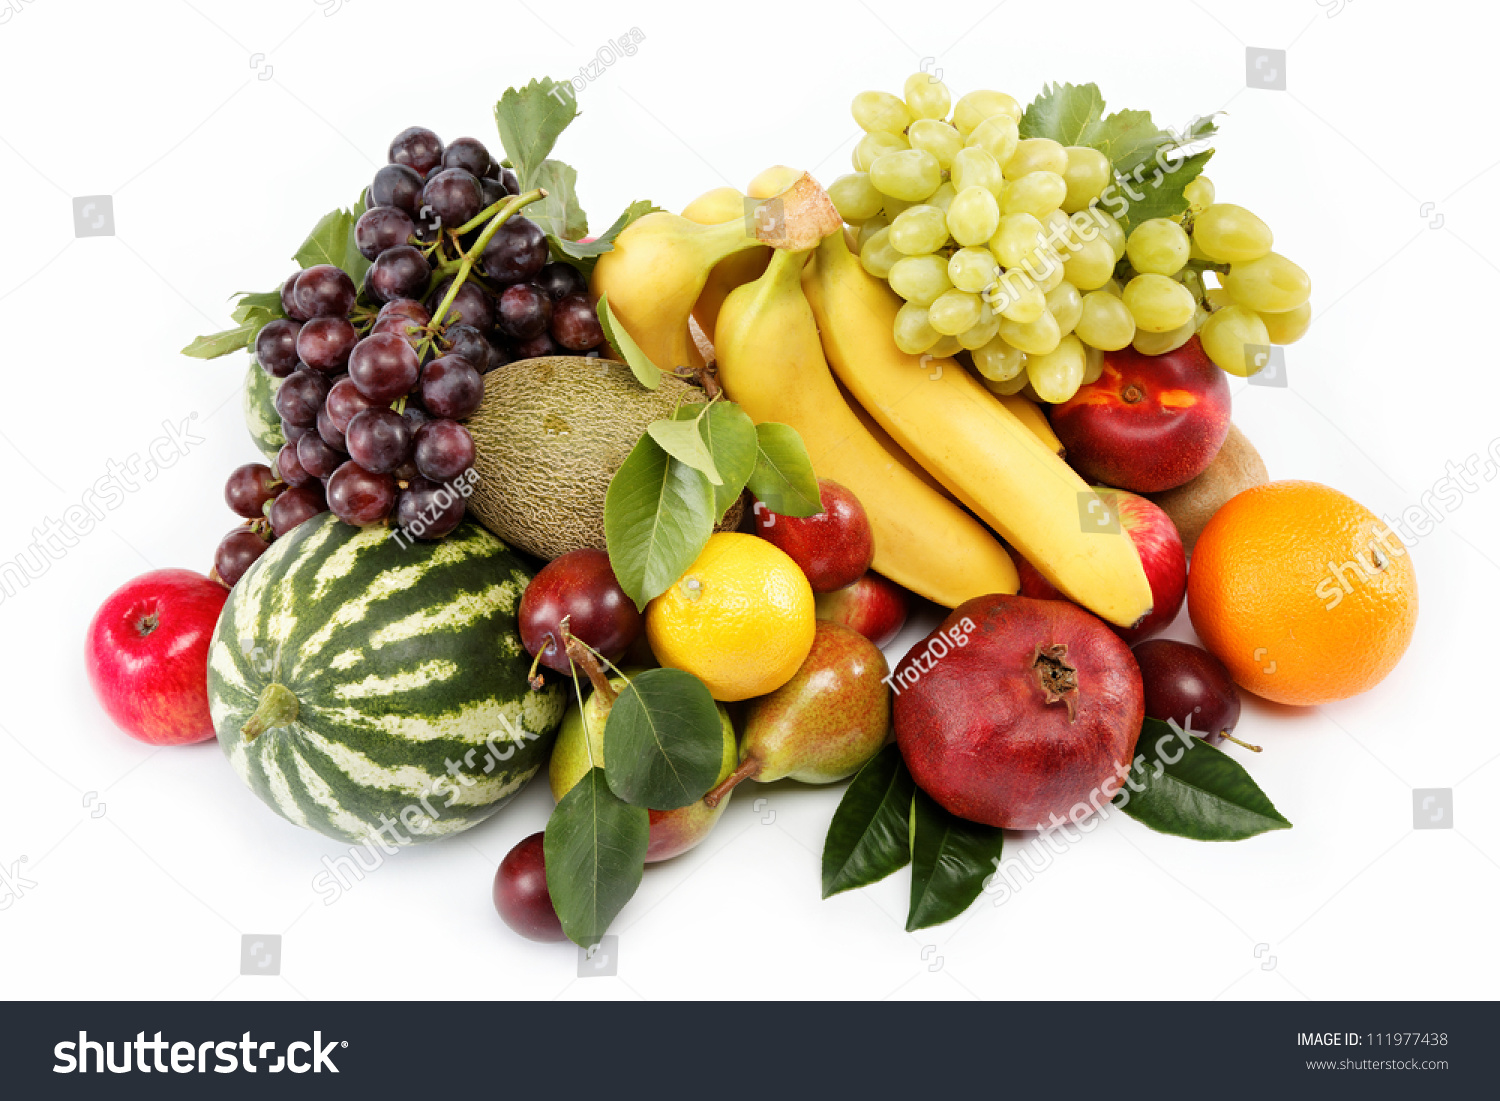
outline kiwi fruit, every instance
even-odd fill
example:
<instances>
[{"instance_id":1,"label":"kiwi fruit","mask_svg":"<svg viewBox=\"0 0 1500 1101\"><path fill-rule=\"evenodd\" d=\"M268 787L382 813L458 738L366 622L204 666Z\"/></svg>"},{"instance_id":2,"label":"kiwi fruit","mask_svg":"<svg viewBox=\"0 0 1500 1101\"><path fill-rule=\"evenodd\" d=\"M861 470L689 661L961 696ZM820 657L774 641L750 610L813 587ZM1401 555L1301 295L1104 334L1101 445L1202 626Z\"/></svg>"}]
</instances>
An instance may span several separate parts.
<instances>
[{"instance_id":1,"label":"kiwi fruit","mask_svg":"<svg viewBox=\"0 0 1500 1101\"><path fill-rule=\"evenodd\" d=\"M1231 423L1226 439L1212 463L1199 475L1185 484L1162 492L1145 495L1167 513L1179 531L1185 550L1191 553L1198 537L1211 518L1224 503L1244 490L1270 482L1268 472L1260 455L1244 434Z\"/></svg>"}]
</instances>

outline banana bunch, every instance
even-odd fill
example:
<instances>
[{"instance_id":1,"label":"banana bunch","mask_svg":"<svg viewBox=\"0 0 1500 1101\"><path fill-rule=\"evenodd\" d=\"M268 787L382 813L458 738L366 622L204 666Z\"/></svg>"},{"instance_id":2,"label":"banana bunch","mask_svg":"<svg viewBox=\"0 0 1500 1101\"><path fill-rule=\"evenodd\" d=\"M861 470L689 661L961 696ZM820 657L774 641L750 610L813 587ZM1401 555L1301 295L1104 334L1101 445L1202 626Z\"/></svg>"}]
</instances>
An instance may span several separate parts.
<instances>
[{"instance_id":1,"label":"banana bunch","mask_svg":"<svg viewBox=\"0 0 1500 1101\"><path fill-rule=\"evenodd\" d=\"M1151 611L1150 588L1135 548L1125 533L1086 533L1079 516L1091 488L1061 460L1059 443L1039 409L1022 396L998 397L951 359L903 354L890 336L900 299L861 266L825 192L807 175L779 165L755 178L746 195L725 187L700 196L681 215L651 215L629 226L595 268L593 292L608 294L612 307L638 344L660 365L701 364L690 333L690 317L710 336L723 389L754 420L784 422L799 431L817 474L847 486L864 505L875 535L875 571L947 608L984 594L1018 591L1017 572L998 532L1063 593L1112 623L1130 627Z\"/></svg>"}]
</instances>

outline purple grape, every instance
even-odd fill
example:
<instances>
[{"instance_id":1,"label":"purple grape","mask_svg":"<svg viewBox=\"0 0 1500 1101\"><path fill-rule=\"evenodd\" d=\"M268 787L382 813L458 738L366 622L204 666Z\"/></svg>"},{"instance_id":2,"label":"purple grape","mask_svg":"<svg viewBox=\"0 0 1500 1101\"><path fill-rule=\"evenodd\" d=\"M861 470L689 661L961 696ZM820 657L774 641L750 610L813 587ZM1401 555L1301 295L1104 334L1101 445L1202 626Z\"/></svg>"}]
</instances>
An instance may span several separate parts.
<instances>
[{"instance_id":1,"label":"purple grape","mask_svg":"<svg viewBox=\"0 0 1500 1101\"><path fill-rule=\"evenodd\" d=\"M446 168L431 176L424 185L421 200L422 208L429 208L446 228L456 229L474 218L482 208L482 190L476 177L462 168Z\"/></svg>"},{"instance_id":2,"label":"purple grape","mask_svg":"<svg viewBox=\"0 0 1500 1101\"><path fill-rule=\"evenodd\" d=\"M269 547L270 543L258 534L243 526L233 530L224 537L216 549L214 557L214 569L224 584L233 587L248 569Z\"/></svg>"},{"instance_id":3,"label":"purple grape","mask_svg":"<svg viewBox=\"0 0 1500 1101\"><path fill-rule=\"evenodd\" d=\"M501 180L509 194L514 195L520 195L519 182L513 170L509 168L503 168L501 175Z\"/></svg>"},{"instance_id":4,"label":"purple grape","mask_svg":"<svg viewBox=\"0 0 1500 1101\"><path fill-rule=\"evenodd\" d=\"M421 399L427 410L437 417L458 420L468 418L478 407L484 394L484 384L480 373L466 360L453 354L432 361L423 370L420 386Z\"/></svg>"},{"instance_id":5,"label":"purple grape","mask_svg":"<svg viewBox=\"0 0 1500 1101\"><path fill-rule=\"evenodd\" d=\"M325 409L333 426L338 432L346 434L350 423L354 416L366 409L378 406L363 394L351 378L345 376L334 383L325 402Z\"/></svg>"},{"instance_id":6,"label":"purple grape","mask_svg":"<svg viewBox=\"0 0 1500 1101\"><path fill-rule=\"evenodd\" d=\"M525 217L517 215L510 218L498 229L486 247L481 260L481 266L485 274L502 284L516 283L533 278L547 262L549 254L545 233L538 225Z\"/></svg>"},{"instance_id":7,"label":"purple grape","mask_svg":"<svg viewBox=\"0 0 1500 1101\"><path fill-rule=\"evenodd\" d=\"M286 378L297 368L296 343L302 324L292 319L278 319L265 324L257 335L254 354L257 361L273 377Z\"/></svg>"},{"instance_id":8,"label":"purple grape","mask_svg":"<svg viewBox=\"0 0 1500 1101\"><path fill-rule=\"evenodd\" d=\"M277 497L273 503L268 517L275 536L280 539L301 523L327 510L323 487L314 480L307 484L289 489Z\"/></svg>"},{"instance_id":9,"label":"purple grape","mask_svg":"<svg viewBox=\"0 0 1500 1101\"><path fill-rule=\"evenodd\" d=\"M275 408L284 421L295 427L309 428L315 424L317 415L331 387L329 380L321 373L303 367L287 376L277 390L274 399Z\"/></svg>"},{"instance_id":10,"label":"purple grape","mask_svg":"<svg viewBox=\"0 0 1500 1101\"><path fill-rule=\"evenodd\" d=\"M413 126L404 130L391 141L387 157L391 165L407 165L418 174L424 175L442 162L444 153L443 143L435 132L423 127Z\"/></svg>"},{"instance_id":11,"label":"purple grape","mask_svg":"<svg viewBox=\"0 0 1500 1101\"><path fill-rule=\"evenodd\" d=\"M563 350L553 339L549 332L543 332L528 340L519 342L515 346L515 360L521 360L554 356L563 354Z\"/></svg>"},{"instance_id":12,"label":"purple grape","mask_svg":"<svg viewBox=\"0 0 1500 1101\"><path fill-rule=\"evenodd\" d=\"M405 164L388 164L377 171L370 187L370 195L374 207L396 207L414 219L419 209L423 180L421 175Z\"/></svg>"},{"instance_id":13,"label":"purple grape","mask_svg":"<svg viewBox=\"0 0 1500 1101\"><path fill-rule=\"evenodd\" d=\"M374 473L365 469L356 462L350 460L338 467L330 477L327 487L327 498L330 509L344 522L358 526L366 526L384 520L391 512L395 502L396 488L394 480L387 474Z\"/></svg>"},{"instance_id":14,"label":"purple grape","mask_svg":"<svg viewBox=\"0 0 1500 1101\"><path fill-rule=\"evenodd\" d=\"M308 426L292 425L283 418L280 423L283 439L288 443L294 444L304 435L316 430L314 426Z\"/></svg>"},{"instance_id":15,"label":"purple grape","mask_svg":"<svg viewBox=\"0 0 1500 1101\"><path fill-rule=\"evenodd\" d=\"M459 324L471 326L483 332L492 328L495 323L495 308L491 296L475 282L465 282L459 289L443 318L444 324ZM443 283L429 298L430 308L434 311L443 300L451 286L451 280Z\"/></svg>"},{"instance_id":16,"label":"purple grape","mask_svg":"<svg viewBox=\"0 0 1500 1101\"><path fill-rule=\"evenodd\" d=\"M369 285L373 296L382 302L414 297L424 290L431 273L426 259L418 249L409 245L402 245L387 250L380 254L369 269Z\"/></svg>"},{"instance_id":17,"label":"purple grape","mask_svg":"<svg viewBox=\"0 0 1500 1101\"><path fill-rule=\"evenodd\" d=\"M375 207L362 214L355 226L356 246L365 258L373 261L385 250L409 243L415 228L412 219L405 211L395 207Z\"/></svg>"},{"instance_id":18,"label":"purple grape","mask_svg":"<svg viewBox=\"0 0 1500 1101\"><path fill-rule=\"evenodd\" d=\"M448 482L473 465L475 454L474 440L466 427L452 420L434 420L420 426L413 435L413 459L421 476L433 482Z\"/></svg>"},{"instance_id":19,"label":"purple grape","mask_svg":"<svg viewBox=\"0 0 1500 1101\"><path fill-rule=\"evenodd\" d=\"M304 270L297 278L293 293L297 307L310 318L347 318L355 303L356 289L350 277L339 268L330 264L320 264Z\"/></svg>"},{"instance_id":20,"label":"purple grape","mask_svg":"<svg viewBox=\"0 0 1500 1101\"><path fill-rule=\"evenodd\" d=\"M335 372L343 369L359 337L352 323L344 317L317 317L305 323L297 337L296 348L297 355L306 366L329 372Z\"/></svg>"},{"instance_id":21,"label":"purple grape","mask_svg":"<svg viewBox=\"0 0 1500 1101\"><path fill-rule=\"evenodd\" d=\"M420 371L420 363L416 353L408 342L400 336L388 333L377 333L366 337L356 346L350 358L350 377L361 392L374 403L383 405L392 402L410 392L417 383Z\"/></svg>"},{"instance_id":22,"label":"purple grape","mask_svg":"<svg viewBox=\"0 0 1500 1101\"><path fill-rule=\"evenodd\" d=\"M465 360L481 374L489 369L493 347L480 330L470 325L458 324L446 328L444 336L449 346L448 354Z\"/></svg>"},{"instance_id":23,"label":"purple grape","mask_svg":"<svg viewBox=\"0 0 1500 1101\"><path fill-rule=\"evenodd\" d=\"M237 515L250 519L259 519L263 517L265 504L273 499L280 491L276 477L269 466L261 463L246 463L232 471L225 483L224 495L226 503Z\"/></svg>"},{"instance_id":24,"label":"purple grape","mask_svg":"<svg viewBox=\"0 0 1500 1101\"><path fill-rule=\"evenodd\" d=\"M487 209L507 198L509 194L499 180L486 177L480 179L483 209Z\"/></svg>"},{"instance_id":25,"label":"purple grape","mask_svg":"<svg viewBox=\"0 0 1500 1101\"><path fill-rule=\"evenodd\" d=\"M298 321L304 321L309 320L309 316L302 313L295 300L294 292L296 279L302 274L302 268L287 278L281 286L280 291L281 304L284 312L289 318Z\"/></svg>"},{"instance_id":26,"label":"purple grape","mask_svg":"<svg viewBox=\"0 0 1500 1101\"><path fill-rule=\"evenodd\" d=\"M431 540L443 538L457 527L464 517L466 504L462 494L447 486L420 477L411 481L401 493L396 506L396 522L409 537Z\"/></svg>"},{"instance_id":27,"label":"purple grape","mask_svg":"<svg viewBox=\"0 0 1500 1101\"><path fill-rule=\"evenodd\" d=\"M406 317L419 324L426 325L431 319L431 314L427 307L417 300L409 298L398 298L385 303L378 312L377 317L382 318L394 315Z\"/></svg>"},{"instance_id":28,"label":"purple grape","mask_svg":"<svg viewBox=\"0 0 1500 1101\"><path fill-rule=\"evenodd\" d=\"M441 163L446 168L459 168L478 178L486 176L490 171L494 163L488 150L479 140L468 137L460 137L449 143L443 153Z\"/></svg>"},{"instance_id":29,"label":"purple grape","mask_svg":"<svg viewBox=\"0 0 1500 1101\"><path fill-rule=\"evenodd\" d=\"M322 479L327 478L346 458L344 453L332 447L317 434L313 433L304 436L297 442L297 456L304 470L315 478Z\"/></svg>"},{"instance_id":30,"label":"purple grape","mask_svg":"<svg viewBox=\"0 0 1500 1101\"><path fill-rule=\"evenodd\" d=\"M596 346L605 339L594 305L586 294L568 296L557 302L553 310L550 327L551 336L564 348L576 352L584 352Z\"/></svg>"},{"instance_id":31,"label":"purple grape","mask_svg":"<svg viewBox=\"0 0 1500 1101\"><path fill-rule=\"evenodd\" d=\"M534 283L516 283L506 288L501 294L498 305L498 326L502 332L520 341L528 340L546 331L551 321L553 310L552 300L542 288Z\"/></svg>"},{"instance_id":32,"label":"purple grape","mask_svg":"<svg viewBox=\"0 0 1500 1101\"><path fill-rule=\"evenodd\" d=\"M366 469L374 473L392 473L411 456L412 430L406 419L388 408L374 407L359 413L350 421L346 437L350 457Z\"/></svg>"},{"instance_id":33,"label":"purple grape","mask_svg":"<svg viewBox=\"0 0 1500 1101\"><path fill-rule=\"evenodd\" d=\"M316 423L317 436L336 451L347 452L347 447L344 433L333 422L325 401L324 408L319 412Z\"/></svg>"},{"instance_id":34,"label":"purple grape","mask_svg":"<svg viewBox=\"0 0 1500 1101\"><path fill-rule=\"evenodd\" d=\"M304 486L313 479L312 475L306 472L297 456L297 446L295 442L287 442L279 451L273 462L275 474L290 487Z\"/></svg>"},{"instance_id":35,"label":"purple grape","mask_svg":"<svg viewBox=\"0 0 1500 1101\"><path fill-rule=\"evenodd\" d=\"M394 335L404 340L415 350L423 338L423 329L421 325L403 315L393 315L382 318L378 318L370 330L370 335L381 334Z\"/></svg>"},{"instance_id":36,"label":"purple grape","mask_svg":"<svg viewBox=\"0 0 1500 1101\"><path fill-rule=\"evenodd\" d=\"M576 268L565 262L558 261L546 264L536 276L534 282L543 288L554 302L573 295L586 294L588 290L587 280Z\"/></svg>"}]
</instances>

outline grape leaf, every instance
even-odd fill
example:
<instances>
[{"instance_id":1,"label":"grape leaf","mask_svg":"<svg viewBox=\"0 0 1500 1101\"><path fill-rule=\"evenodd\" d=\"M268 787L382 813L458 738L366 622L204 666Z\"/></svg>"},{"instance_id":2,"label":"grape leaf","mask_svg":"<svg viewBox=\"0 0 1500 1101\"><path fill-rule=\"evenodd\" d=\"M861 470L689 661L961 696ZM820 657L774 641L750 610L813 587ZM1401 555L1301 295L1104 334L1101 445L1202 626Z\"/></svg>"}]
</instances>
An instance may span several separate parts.
<instances>
[{"instance_id":1,"label":"grape leaf","mask_svg":"<svg viewBox=\"0 0 1500 1101\"><path fill-rule=\"evenodd\" d=\"M643 435L611 479L605 498L604 522L608 555L618 582L640 608L670 587L696 559L712 533L714 522L714 489L704 474L672 458L648 435Z\"/></svg>"},{"instance_id":2,"label":"grape leaf","mask_svg":"<svg viewBox=\"0 0 1500 1101\"><path fill-rule=\"evenodd\" d=\"M962 819L945 810L923 791L916 790L912 809L912 884L906 930L910 932L950 920L965 910L981 892L985 880L993 871L1002 851L1003 833L1001 829Z\"/></svg>"},{"instance_id":3,"label":"grape leaf","mask_svg":"<svg viewBox=\"0 0 1500 1101\"><path fill-rule=\"evenodd\" d=\"M533 185L547 191L546 197L528 206L525 211L525 216L540 226L550 238L574 240L587 234L587 218L578 201L576 191L576 170L563 162L549 159L541 164Z\"/></svg>"},{"instance_id":4,"label":"grape leaf","mask_svg":"<svg viewBox=\"0 0 1500 1101\"><path fill-rule=\"evenodd\" d=\"M795 429L777 422L764 422L756 426L758 453L754 469L748 481L748 487L755 496L774 512L785 516L806 517L817 515L823 511L817 480L804 445Z\"/></svg>"},{"instance_id":5,"label":"grape leaf","mask_svg":"<svg viewBox=\"0 0 1500 1101\"><path fill-rule=\"evenodd\" d=\"M755 424L739 406L721 399L711 404L706 413L699 417L701 407L694 404L683 405L674 413L678 419L697 418L706 445L722 478L722 484L715 486L715 516L721 520L728 509L741 494L754 470L759 453Z\"/></svg>"},{"instance_id":6,"label":"grape leaf","mask_svg":"<svg viewBox=\"0 0 1500 1101\"><path fill-rule=\"evenodd\" d=\"M826 899L835 894L874 883L906 865L911 860L910 821L915 785L895 744L890 743L861 768L844 793L829 828L822 853L822 897Z\"/></svg>"},{"instance_id":7,"label":"grape leaf","mask_svg":"<svg viewBox=\"0 0 1500 1101\"><path fill-rule=\"evenodd\" d=\"M614 241L621 231L638 219L649 213L658 212L662 209L647 200L639 200L630 204L611 225L589 242L555 237L549 239L554 257L561 257L572 261L591 260L612 249ZM587 274L592 269L575 264Z\"/></svg>"},{"instance_id":8,"label":"grape leaf","mask_svg":"<svg viewBox=\"0 0 1500 1101\"><path fill-rule=\"evenodd\" d=\"M262 326L262 322L253 321L242 324L235 328L212 334L198 336L188 345L181 350L181 354L200 359L212 359L250 347Z\"/></svg>"},{"instance_id":9,"label":"grape leaf","mask_svg":"<svg viewBox=\"0 0 1500 1101\"><path fill-rule=\"evenodd\" d=\"M703 473L713 486L722 486L725 482L716 467L713 456L696 418L703 413L702 405L686 407L693 420L668 419L664 418L651 422L646 431L660 447L675 459Z\"/></svg>"},{"instance_id":10,"label":"grape leaf","mask_svg":"<svg viewBox=\"0 0 1500 1101\"><path fill-rule=\"evenodd\" d=\"M1048 138L1066 146L1088 144L1083 137L1102 119L1105 102L1100 89L1094 84L1079 85L1054 83L1043 87L1042 92L1026 109L1018 126L1022 138Z\"/></svg>"},{"instance_id":11,"label":"grape leaf","mask_svg":"<svg viewBox=\"0 0 1500 1101\"><path fill-rule=\"evenodd\" d=\"M724 732L717 705L700 679L682 670L658 668L635 675L610 708L604 731L604 757L607 782L614 793L630 804L657 810L672 810L698 802L714 785L723 766Z\"/></svg>"},{"instance_id":12,"label":"grape leaf","mask_svg":"<svg viewBox=\"0 0 1500 1101\"><path fill-rule=\"evenodd\" d=\"M1174 729L1170 724L1148 718L1144 722L1137 746L1136 759L1124 786L1114 799L1114 805L1156 831L1200 840L1229 841L1245 839L1272 830L1292 828L1290 824L1236 760L1197 738Z\"/></svg>"},{"instance_id":13,"label":"grape leaf","mask_svg":"<svg viewBox=\"0 0 1500 1101\"><path fill-rule=\"evenodd\" d=\"M1164 170L1159 163L1148 171L1141 171L1141 180L1122 179L1101 201L1101 205L1113 215L1127 234L1142 222L1155 218L1171 218L1186 211L1189 204L1184 192L1185 187L1201 173L1214 151L1207 150L1179 159L1175 168Z\"/></svg>"},{"instance_id":14,"label":"grape leaf","mask_svg":"<svg viewBox=\"0 0 1500 1101\"><path fill-rule=\"evenodd\" d=\"M540 177L547 159L559 136L578 114L577 101L571 83L542 78L533 80L522 89L508 88L495 107L495 118L503 148L524 192L538 186L547 186Z\"/></svg>"},{"instance_id":15,"label":"grape leaf","mask_svg":"<svg viewBox=\"0 0 1500 1101\"><path fill-rule=\"evenodd\" d=\"M596 307L596 312L607 341L622 356L637 380L644 387L653 391L660 386L662 372L635 342L613 313L608 303L607 294L602 294Z\"/></svg>"},{"instance_id":16,"label":"grape leaf","mask_svg":"<svg viewBox=\"0 0 1500 1101\"><path fill-rule=\"evenodd\" d=\"M559 801L546 825L543 846L548 893L567 937L581 946L588 947L598 943L614 918L634 894L641 880L649 837L649 811L621 801L608 787L604 768L592 769Z\"/></svg>"}]
</instances>

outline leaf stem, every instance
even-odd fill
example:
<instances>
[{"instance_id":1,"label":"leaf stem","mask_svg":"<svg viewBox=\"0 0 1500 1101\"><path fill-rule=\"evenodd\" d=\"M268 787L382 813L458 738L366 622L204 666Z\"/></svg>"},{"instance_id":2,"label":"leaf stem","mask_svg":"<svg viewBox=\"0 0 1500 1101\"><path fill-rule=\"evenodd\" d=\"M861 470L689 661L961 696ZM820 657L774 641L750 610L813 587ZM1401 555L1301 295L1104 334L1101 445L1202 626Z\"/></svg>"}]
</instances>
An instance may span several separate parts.
<instances>
[{"instance_id":1,"label":"leaf stem","mask_svg":"<svg viewBox=\"0 0 1500 1101\"><path fill-rule=\"evenodd\" d=\"M462 254L462 260L445 296L433 314L429 323L434 329L438 326L472 271L474 264L499 228L517 212L526 206L547 197L545 189L538 188L520 195L512 196L498 204L499 208L471 247ZM457 232L463 233L473 226L472 221Z\"/></svg>"},{"instance_id":2,"label":"leaf stem","mask_svg":"<svg viewBox=\"0 0 1500 1101\"><path fill-rule=\"evenodd\" d=\"M612 706L619 694L611 683L594 655L592 649L571 634L565 618L561 627L565 651L571 663L583 669L593 685L595 690L607 704Z\"/></svg>"}]
</instances>

